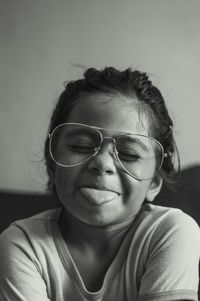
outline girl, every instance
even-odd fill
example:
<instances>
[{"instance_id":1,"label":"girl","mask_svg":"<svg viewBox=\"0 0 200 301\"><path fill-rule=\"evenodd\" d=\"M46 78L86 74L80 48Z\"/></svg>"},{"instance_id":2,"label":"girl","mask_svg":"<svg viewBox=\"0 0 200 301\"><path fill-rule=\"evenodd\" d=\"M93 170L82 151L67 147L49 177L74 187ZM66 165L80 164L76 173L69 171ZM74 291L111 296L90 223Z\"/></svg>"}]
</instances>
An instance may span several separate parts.
<instances>
[{"instance_id":1,"label":"girl","mask_svg":"<svg viewBox=\"0 0 200 301\"><path fill-rule=\"evenodd\" d=\"M170 182L174 172L173 158L175 154L175 148L173 134L173 126L160 91L154 87L145 73L128 69L122 72L110 67L102 70L89 69L84 73L84 78L67 84L52 115L49 128L49 133L45 145L45 155L47 170L49 177L48 188L54 192L61 202L61 208L50 210L33 217L13 223L1 236L0 283L0 300L59 301L69 300L74 301L88 300L109 301L115 300L126 301L146 300L150 301L185 300L197 300L198 278L198 266L200 250L200 231L194 220L180 210L152 205L152 202L161 189L163 181Z\"/></svg>"}]
</instances>

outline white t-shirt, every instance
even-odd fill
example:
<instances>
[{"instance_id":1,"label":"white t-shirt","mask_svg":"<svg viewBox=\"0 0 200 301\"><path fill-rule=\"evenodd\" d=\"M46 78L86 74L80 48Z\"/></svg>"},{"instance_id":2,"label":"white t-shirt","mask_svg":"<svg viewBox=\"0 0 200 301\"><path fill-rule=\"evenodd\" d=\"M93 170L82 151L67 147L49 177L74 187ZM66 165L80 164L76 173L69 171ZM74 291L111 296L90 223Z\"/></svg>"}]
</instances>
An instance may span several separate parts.
<instances>
[{"instance_id":1,"label":"white t-shirt","mask_svg":"<svg viewBox=\"0 0 200 301\"><path fill-rule=\"evenodd\" d=\"M150 301L185 300L198 300L197 294L198 286L198 268L200 253L200 230L196 222L189 216L180 210L148 204L144 204L140 212L134 220L128 223L129 228L116 256L106 273L102 287L99 291L93 292L87 290L58 227L58 220L61 212L61 208L50 210L29 218L15 222L0 235L0 301L48 301L81 301L85 300L94 301L137 301L146 300ZM124 224L118 225L119 229L128 225Z\"/></svg>"}]
</instances>

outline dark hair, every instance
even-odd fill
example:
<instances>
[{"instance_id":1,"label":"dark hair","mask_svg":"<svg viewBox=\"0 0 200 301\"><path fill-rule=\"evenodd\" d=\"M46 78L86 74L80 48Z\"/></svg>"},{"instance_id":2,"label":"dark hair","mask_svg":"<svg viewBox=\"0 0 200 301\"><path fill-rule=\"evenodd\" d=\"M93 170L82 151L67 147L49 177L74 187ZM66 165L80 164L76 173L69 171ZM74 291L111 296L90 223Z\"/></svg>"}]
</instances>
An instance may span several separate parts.
<instances>
[{"instance_id":1,"label":"dark hair","mask_svg":"<svg viewBox=\"0 0 200 301\"><path fill-rule=\"evenodd\" d=\"M167 184L172 181L175 170L173 158L176 152L178 154L175 142L173 136L173 122L170 117L161 92L154 86L153 86L146 73L141 72L130 68L120 71L112 67L105 67L104 69L98 70L91 68L85 71L84 78L66 83L64 91L60 95L59 99L51 118L49 128L50 133L58 125L66 121L66 120L73 108L81 98L82 96L94 94L115 95L119 95L134 99L139 105L138 107L143 110L151 121L152 129L152 136L161 143L167 156L164 160L160 173ZM48 189L56 193L55 187L52 180L55 170L55 164L51 158L49 152L49 140L47 137L45 144L45 148L44 152L47 171L49 177L48 184Z\"/></svg>"}]
</instances>

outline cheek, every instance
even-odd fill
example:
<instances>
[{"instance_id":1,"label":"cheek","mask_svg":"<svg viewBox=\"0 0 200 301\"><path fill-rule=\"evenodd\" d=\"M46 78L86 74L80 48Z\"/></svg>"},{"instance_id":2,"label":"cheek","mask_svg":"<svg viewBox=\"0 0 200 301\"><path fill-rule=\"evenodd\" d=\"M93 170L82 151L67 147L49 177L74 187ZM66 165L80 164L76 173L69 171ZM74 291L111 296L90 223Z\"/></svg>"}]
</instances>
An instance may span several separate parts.
<instances>
[{"instance_id":1,"label":"cheek","mask_svg":"<svg viewBox=\"0 0 200 301\"><path fill-rule=\"evenodd\" d=\"M136 179L132 178L129 177L131 176L127 176L125 180L124 178L123 185L125 189L125 196L126 194L125 202L128 201L135 204L142 204L145 198L150 186L150 180L146 180L140 181Z\"/></svg>"},{"instance_id":2,"label":"cheek","mask_svg":"<svg viewBox=\"0 0 200 301\"><path fill-rule=\"evenodd\" d=\"M55 173L55 184L58 196L62 202L68 197L72 196L75 188L76 181L79 171L75 169L77 168L70 169L72 168L65 168L57 166Z\"/></svg>"}]
</instances>

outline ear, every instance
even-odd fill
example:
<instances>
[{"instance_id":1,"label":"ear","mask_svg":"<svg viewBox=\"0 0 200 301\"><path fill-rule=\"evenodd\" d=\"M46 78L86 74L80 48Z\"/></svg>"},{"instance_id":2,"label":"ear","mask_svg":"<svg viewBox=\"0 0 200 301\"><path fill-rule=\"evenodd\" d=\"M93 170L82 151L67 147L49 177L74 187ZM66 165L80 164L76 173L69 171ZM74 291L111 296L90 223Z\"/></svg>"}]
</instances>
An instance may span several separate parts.
<instances>
[{"instance_id":1,"label":"ear","mask_svg":"<svg viewBox=\"0 0 200 301\"><path fill-rule=\"evenodd\" d=\"M149 191L148 189L146 196L146 200L150 202L154 202L153 201L160 191L163 183L163 178L159 175L155 177L151 183L149 187Z\"/></svg>"}]
</instances>

